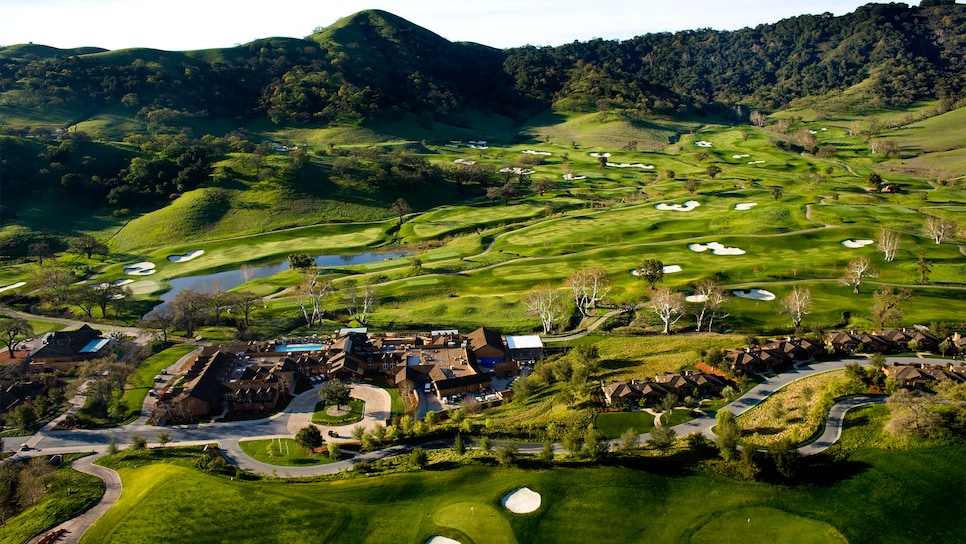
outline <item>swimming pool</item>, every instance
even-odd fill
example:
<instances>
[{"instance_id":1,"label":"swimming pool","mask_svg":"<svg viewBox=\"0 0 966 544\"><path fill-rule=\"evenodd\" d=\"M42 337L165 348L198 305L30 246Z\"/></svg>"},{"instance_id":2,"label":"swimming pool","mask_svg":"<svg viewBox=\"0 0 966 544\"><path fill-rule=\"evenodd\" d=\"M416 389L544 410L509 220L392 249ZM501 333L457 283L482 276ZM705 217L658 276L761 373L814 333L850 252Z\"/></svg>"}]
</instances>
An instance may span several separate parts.
<instances>
[{"instance_id":1,"label":"swimming pool","mask_svg":"<svg viewBox=\"0 0 966 544\"><path fill-rule=\"evenodd\" d=\"M309 351L321 351L328 347L324 344L290 344L282 346L276 346L274 351L283 353Z\"/></svg>"}]
</instances>

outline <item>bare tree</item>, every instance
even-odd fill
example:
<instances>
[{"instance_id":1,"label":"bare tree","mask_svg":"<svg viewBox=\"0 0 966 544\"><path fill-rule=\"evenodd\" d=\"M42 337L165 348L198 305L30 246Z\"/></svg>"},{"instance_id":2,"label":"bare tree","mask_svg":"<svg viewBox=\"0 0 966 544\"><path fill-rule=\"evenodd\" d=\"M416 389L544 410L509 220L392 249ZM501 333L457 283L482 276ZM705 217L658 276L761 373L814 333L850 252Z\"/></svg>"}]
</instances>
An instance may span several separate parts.
<instances>
[{"instance_id":1,"label":"bare tree","mask_svg":"<svg viewBox=\"0 0 966 544\"><path fill-rule=\"evenodd\" d=\"M706 279L699 282L695 290L695 295L699 301L700 306L700 310L695 313L696 319L696 331L701 332L706 317L708 321L707 331L711 332L715 318L723 318L730 315L721 311L721 306L727 302L730 298L720 286L713 279Z\"/></svg>"},{"instance_id":2,"label":"bare tree","mask_svg":"<svg viewBox=\"0 0 966 544\"><path fill-rule=\"evenodd\" d=\"M948 220L943 217L929 215L926 219L923 225L924 232L934 240L936 244L941 244L943 239L947 236L948 232L954 227Z\"/></svg>"},{"instance_id":3,"label":"bare tree","mask_svg":"<svg viewBox=\"0 0 966 544\"><path fill-rule=\"evenodd\" d=\"M322 271L318 269L313 269L307 271L298 292L297 301L305 319L308 327L313 327L317 321L322 320L323 310L323 301L332 291L332 282L325 278Z\"/></svg>"},{"instance_id":4,"label":"bare tree","mask_svg":"<svg viewBox=\"0 0 966 544\"><path fill-rule=\"evenodd\" d=\"M552 286L548 284L530 290L523 296L523 303L529 312L536 314L541 321L544 333L548 334L552 333L554 326L565 314L565 309L560 292Z\"/></svg>"},{"instance_id":5,"label":"bare tree","mask_svg":"<svg viewBox=\"0 0 966 544\"><path fill-rule=\"evenodd\" d=\"M247 328L250 324L250 319L252 311L254 310L261 301L261 297L254 292L243 290L234 293L233 303L232 308L239 310L242 314L244 319L244 323Z\"/></svg>"},{"instance_id":6,"label":"bare tree","mask_svg":"<svg viewBox=\"0 0 966 544\"><path fill-rule=\"evenodd\" d=\"M929 406L935 402L931 395L926 395L919 391L911 391L904 389L899 389L886 400L891 414L891 418L884 428L887 432L902 437L921 437L930 436L938 431L942 424L942 418L939 413Z\"/></svg>"},{"instance_id":7,"label":"bare tree","mask_svg":"<svg viewBox=\"0 0 966 544\"><path fill-rule=\"evenodd\" d=\"M600 268L583 268L571 274L566 283L573 293L575 304L583 317L587 317L587 306L596 308L599 302L610 290L607 272Z\"/></svg>"},{"instance_id":8,"label":"bare tree","mask_svg":"<svg viewBox=\"0 0 966 544\"><path fill-rule=\"evenodd\" d=\"M754 126L760 127L764 127L767 121L767 115L757 110L751 112L749 119Z\"/></svg>"},{"instance_id":9,"label":"bare tree","mask_svg":"<svg viewBox=\"0 0 966 544\"><path fill-rule=\"evenodd\" d=\"M868 258L864 257L849 262L846 268L844 275L840 280L841 284L853 287L853 294L860 294L860 286L863 278L872 278L877 276L877 271L871 268L871 263Z\"/></svg>"},{"instance_id":10,"label":"bare tree","mask_svg":"<svg viewBox=\"0 0 966 544\"><path fill-rule=\"evenodd\" d=\"M810 292L807 288L795 286L790 294L781 301L782 310L792 321L793 325L796 329L800 328L804 316L811 313L812 300Z\"/></svg>"},{"instance_id":11,"label":"bare tree","mask_svg":"<svg viewBox=\"0 0 966 544\"><path fill-rule=\"evenodd\" d=\"M663 334L670 334L670 327L685 315L685 302L683 294L673 291L667 287L663 287L655 293L647 303L647 307L649 308L661 319L664 324Z\"/></svg>"},{"instance_id":12,"label":"bare tree","mask_svg":"<svg viewBox=\"0 0 966 544\"><path fill-rule=\"evenodd\" d=\"M884 253L884 259L888 262L892 262L896 255L900 240L899 234L897 232L890 229L883 228L880 232L878 245L878 249Z\"/></svg>"},{"instance_id":13,"label":"bare tree","mask_svg":"<svg viewBox=\"0 0 966 544\"><path fill-rule=\"evenodd\" d=\"M795 143L810 153L814 153L818 145L818 140L811 130L807 129L801 129L795 133L794 138Z\"/></svg>"},{"instance_id":14,"label":"bare tree","mask_svg":"<svg viewBox=\"0 0 966 544\"><path fill-rule=\"evenodd\" d=\"M175 296L169 303L176 316L176 324L185 330L186 336L190 337L194 336L195 327L201 322L204 316L204 312L210 307L210 295L202 292L189 289L185 289L176 294Z\"/></svg>"},{"instance_id":15,"label":"bare tree","mask_svg":"<svg viewBox=\"0 0 966 544\"><path fill-rule=\"evenodd\" d=\"M60 303L68 302L70 289L76 278L73 272L66 268L58 266L53 262L49 261L41 265L30 273L30 284L37 285L40 290L42 298Z\"/></svg>"},{"instance_id":16,"label":"bare tree","mask_svg":"<svg viewBox=\"0 0 966 544\"><path fill-rule=\"evenodd\" d=\"M165 344L168 340L168 335L173 327L177 317L173 308L168 304L164 304L156 307L144 316L143 323L146 328L158 329L156 336Z\"/></svg>"},{"instance_id":17,"label":"bare tree","mask_svg":"<svg viewBox=\"0 0 966 544\"><path fill-rule=\"evenodd\" d=\"M342 301L350 315L362 324L366 324L370 314L377 304L378 300L375 288L371 285L367 284L360 286L356 286L350 281L343 290Z\"/></svg>"}]
</instances>

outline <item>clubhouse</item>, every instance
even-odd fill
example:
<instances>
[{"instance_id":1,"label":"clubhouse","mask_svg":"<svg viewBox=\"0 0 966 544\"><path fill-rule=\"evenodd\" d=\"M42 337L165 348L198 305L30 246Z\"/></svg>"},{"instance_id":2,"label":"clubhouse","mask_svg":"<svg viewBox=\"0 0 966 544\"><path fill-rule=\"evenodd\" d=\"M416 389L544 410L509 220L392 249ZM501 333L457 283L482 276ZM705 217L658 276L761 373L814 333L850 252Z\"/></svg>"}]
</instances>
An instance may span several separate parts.
<instances>
[{"instance_id":1,"label":"clubhouse","mask_svg":"<svg viewBox=\"0 0 966 544\"><path fill-rule=\"evenodd\" d=\"M371 335L364 329L343 329L329 338L307 338L277 341L266 344L235 344L206 347L171 384L158 394L152 418L158 424L169 422L189 422L217 417L248 417L266 414L280 409L294 393L299 384L335 379L352 382L373 378L398 386L402 394L433 393L440 398L461 394L479 396L495 394L490 388L492 376L509 377L519 374L521 362L542 357L542 343L538 337L504 337L495 329L481 328L464 336L455 330L432 331L428 334L398 335Z\"/></svg>"}]
</instances>

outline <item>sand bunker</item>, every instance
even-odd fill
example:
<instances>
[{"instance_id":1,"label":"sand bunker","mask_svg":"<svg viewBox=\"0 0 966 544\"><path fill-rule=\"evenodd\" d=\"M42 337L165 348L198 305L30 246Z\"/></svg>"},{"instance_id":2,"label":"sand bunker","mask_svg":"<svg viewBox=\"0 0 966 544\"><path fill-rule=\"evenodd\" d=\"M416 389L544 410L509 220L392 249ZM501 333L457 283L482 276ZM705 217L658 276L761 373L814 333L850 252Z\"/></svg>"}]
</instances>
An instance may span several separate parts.
<instances>
[{"instance_id":1,"label":"sand bunker","mask_svg":"<svg viewBox=\"0 0 966 544\"><path fill-rule=\"evenodd\" d=\"M763 160L758 160L754 161L750 161L746 164L752 165L759 164L763 164L766 162Z\"/></svg>"},{"instance_id":2,"label":"sand bunker","mask_svg":"<svg viewBox=\"0 0 966 544\"><path fill-rule=\"evenodd\" d=\"M582 180L588 178L585 176L576 175L570 174L563 174L562 178L566 181L573 181Z\"/></svg>"},{"instance_id":3,"label":"sand bunker","mask_svg":"<svg viewBox=\"0 0 966 544\"><path fill-rule=\"evenodd\" d=\"M748 154L736 154L731 156L733 157L731 158L736 159L747 158L751 156Z\"/></svg>"},{"instance_id":4,"label":"sand bunker","mask_svg":"<svg viewBox=\"0 0 966 544\"><path fill-rule=\"evenodd\" d=\"M516 490L505 496L502 500L503 506L515 513L522 514L536 511L541 506L541 498L540 494L525 487Z\"/></svg>"},{"instance_id":5,"label":"sand bunker","mask_svg":"<svg viewBox=\"0 0 966 544\"><path fill-rule=\"evenodd\" d=\"M708 148L712 147L712 143L708 141L705 141L701 140L703 141L698 141L693 145L700 147L704 147Z\"/></svg>"},{"instance_id":6,"label":"sand bunker","mask_svg":"<svg viewBox=\"0 0 966 544\"><path fill-rule=\"evenodd\" d=\"M667 274L676 273L682 272L682 267L679 265L668 265L663 267L663 273ZM630 271L631 275L637 276L641 275L639 269L634 269Z\"/></svg>"},{"instance_id":7,"label":"sand bunker","mask_svg":"<svg viewBox=\"0 0 966 544\"><path fill-rule=\"evenodd\" d=\"M688 248L696 252L703 252L709 249L716 255L741 255L745 254L745 251L739 248L733 247L728 247L716 242L712 242L707 244L693 243L688 245Z\"/></svg>"},{"instance_id":8,"label":"sand bunker","mask_svg":"<svg viewBox=\"0 0 966 544\"><path fill-rule=\"evenodd\" d=\"M134 280L130 279L120 279L113 282L115 286L121 286L130 284L134 282Z\"/></svg>"},{"instance_id":9,"label":"sand bunker","mask_svg":"<svg viewBox=\"0 0 966 544\"><path fill-rule=\"evenodd\" d=\"M453 162L457 164L470 166L476 164L476 161L467 159L459 158L460 159L455 159Z\"/></svg>"},{"instance_id":10,"label":"sand bunker","mask_svg":"<svg viewBox=\"0 0 966 544\"><path fill-rule=\"evenodd\" d=\"M655 166L650 164L646 165L642 163L632 163L634 164L626 163L615 163L607 162L607 167L624 168L630 168L653 169Z\"/></svg>"},{"instance_id":11,"label":"sand bunker","mask_svg":"<svg viewBox=\"0 0 966 544\"><path fill-rule=\"evenodd\" d=\"M527 154L537 155L544 156L549 156L553 154L550 152L546 152L538 151L527 149L528 150L523 150L522 153Z\"/></svg>"},{"instance_id":12,"label":"sand bunker","mask_svg":"<svg viewBox=\"0 0 966 544\"><path fill-rule=\"evenodd\" d=\"M124 273L128 275L138 275L138 276L154 274L156 272L154 263L150 262L140 262L135 264L127 265L124 269Z\"/></svg>"},{"instance_id":13,"label":"sand bunker","mask_svg":"<svg viewBox=\"0 0 966 544\"><path fill-rule=\"evenodd\" d=\"M611 156L611 154L607 152L602 153L592 152L588 154L590 155L588 156L595 157L595 158L602 157L607 158Z\"/></svg>"},{"instance_id":14,"label":"sand bunker","mask_svg":"<svg viewBox=\"0 0 966 544\"><path fill-rule=\"evenodd\" d=\"M531 175L535 173L535 170L517 167L504 167L499 170L500 173L511 173L517 175Z\"/></svg>"},{"instance_id":15,"label":"sand bunker","mask_svg":"<svg viewBox=\"0 0 966 544\"><path fill-rule=\"evenodd\" d=\"M768 301L775 300L776 296L772 293L766 290L758 289L752 289L748 290L736 290L732 291L736 297L759 300L762 301Z\"/></svg>"},{"instance_id":16,"label":"sand bunker","mask_svg":"<svg viewBox=\"0 0 966 544\"><path fill-rule=\"evenodd\" d=\"M734 206L734 210L739 211L743 211L748 210L757 205L757 203L740 203L742 204L737 204Z\"/></svg>"},{"instance_id":17,"label":"sand bunker","mask_svg":"<svg viewBox=\"0 0 966 544\"><path fill-rule=\"evenodd\" d=\"M18 288L23 286L27 284L25 283L27 282L21 281L2 287L0 287L0 292Z\"/></svg>"},{"instance_id":18,"label":"sand bunker","mask_svg":"<svg viewBox=\"0 0 966 544\"><path fill-rule=\"evenodd\" d=\"M690 211L699 206L700 206L700 203L696 201L691 200L684 203L683 205L679 204L669 204L663 203L655 205L655 209L667 211L669 210L678 211Z\"/></svg>"},{"instance_id":19,"label":"sand bunker","mask_svg":"<svg viewBox=\"0 0 966 544\"><path fill-rule=\"evenodd\" d=\"M867 240L849 239L841 242L843 246L854 249L863 247L874 243L874 240Z\"/></svg>"},{"instance_id":20,"label":"sand bunker","mask_svg":"<svg viewBox=\"0 0 966 544\"><path fill-rule=\"evenodd\" d=\"M446 537L439 536L435 536L426 541L426 544L461 544L459 541Z\"/></svg>"},{"instance_id":21,"label":"sand bunker","mask_svg":"<svg viewBox=\"0 0 966 544\"><path fill-rule=\"evenodd\" d=\"M177 263L187 262L199 257L204 254L204 250L192 250L183 255L172 255L168 257L169 261Z\"/></svg>"},{"instance_id":22,"label":"sand bunker","mask_svg":"<svg viewBox=\"0 0 966 544\"><path fill-rule=\"evenodd\" d=\"M684 298L688 302L696 303L705 302L707 299L707 295L701 294L695 295L689 295Z\"/></svg>"}]
</instances>

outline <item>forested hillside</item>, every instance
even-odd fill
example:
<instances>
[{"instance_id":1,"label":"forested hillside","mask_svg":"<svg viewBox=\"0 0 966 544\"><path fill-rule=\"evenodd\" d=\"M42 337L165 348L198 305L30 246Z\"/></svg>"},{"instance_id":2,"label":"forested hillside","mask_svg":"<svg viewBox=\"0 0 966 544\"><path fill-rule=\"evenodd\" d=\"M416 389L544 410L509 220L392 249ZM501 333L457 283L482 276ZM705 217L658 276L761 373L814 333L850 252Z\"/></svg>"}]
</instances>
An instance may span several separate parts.
<instances>
[{"instance_id":1,"label":"forested hillside","mask_svg":"<svg viewBox=\"0 0 966 544\"><path fill-rule=\"evenodd\" d=\"M204 226L230 209L295 203L262 229L304 224L303 210L310 209L330 220L335 201L360 203L356 217L385 216L394 190L422 187L428 204L439 205L453 182L463 192L465 168L441 171L404 152L373 159L372 153L341 151L341 157L321 159L339 139L313 140L314 158L301 149L286 162L272 157L274 139L339 126L384 139L386 125L406 126L395 138L416 141L486 133L498 124L504 140L519 137L518 129L540 112L608 112L609 118L637 124L662 115L665 121L705 115L746 123L754 110L771 114L803 100L820 101L816 118L842 111L869 113L935 99L937 114L962 106L966 95L966 7L946 1L926 1L921 8L898 4L869 4L846 16L807 15L733 32L702 30L645 35L623 41L592 40L555 47L527 47L499 50L472 43L455 43L390 13L372 9L349 16L304 38L270 38L224 49L178 52L143 49L108 51L92 47L64 50L34 44L0 47L0 214L3 257L24 257L32 244L58 246L48 236L97 231L155 209L189 191L210 185L195 214ZM256 186L272 188L258 200L242 191ZM22 207L42 201L46 207Z\"/></svg>"}]
</instances>

